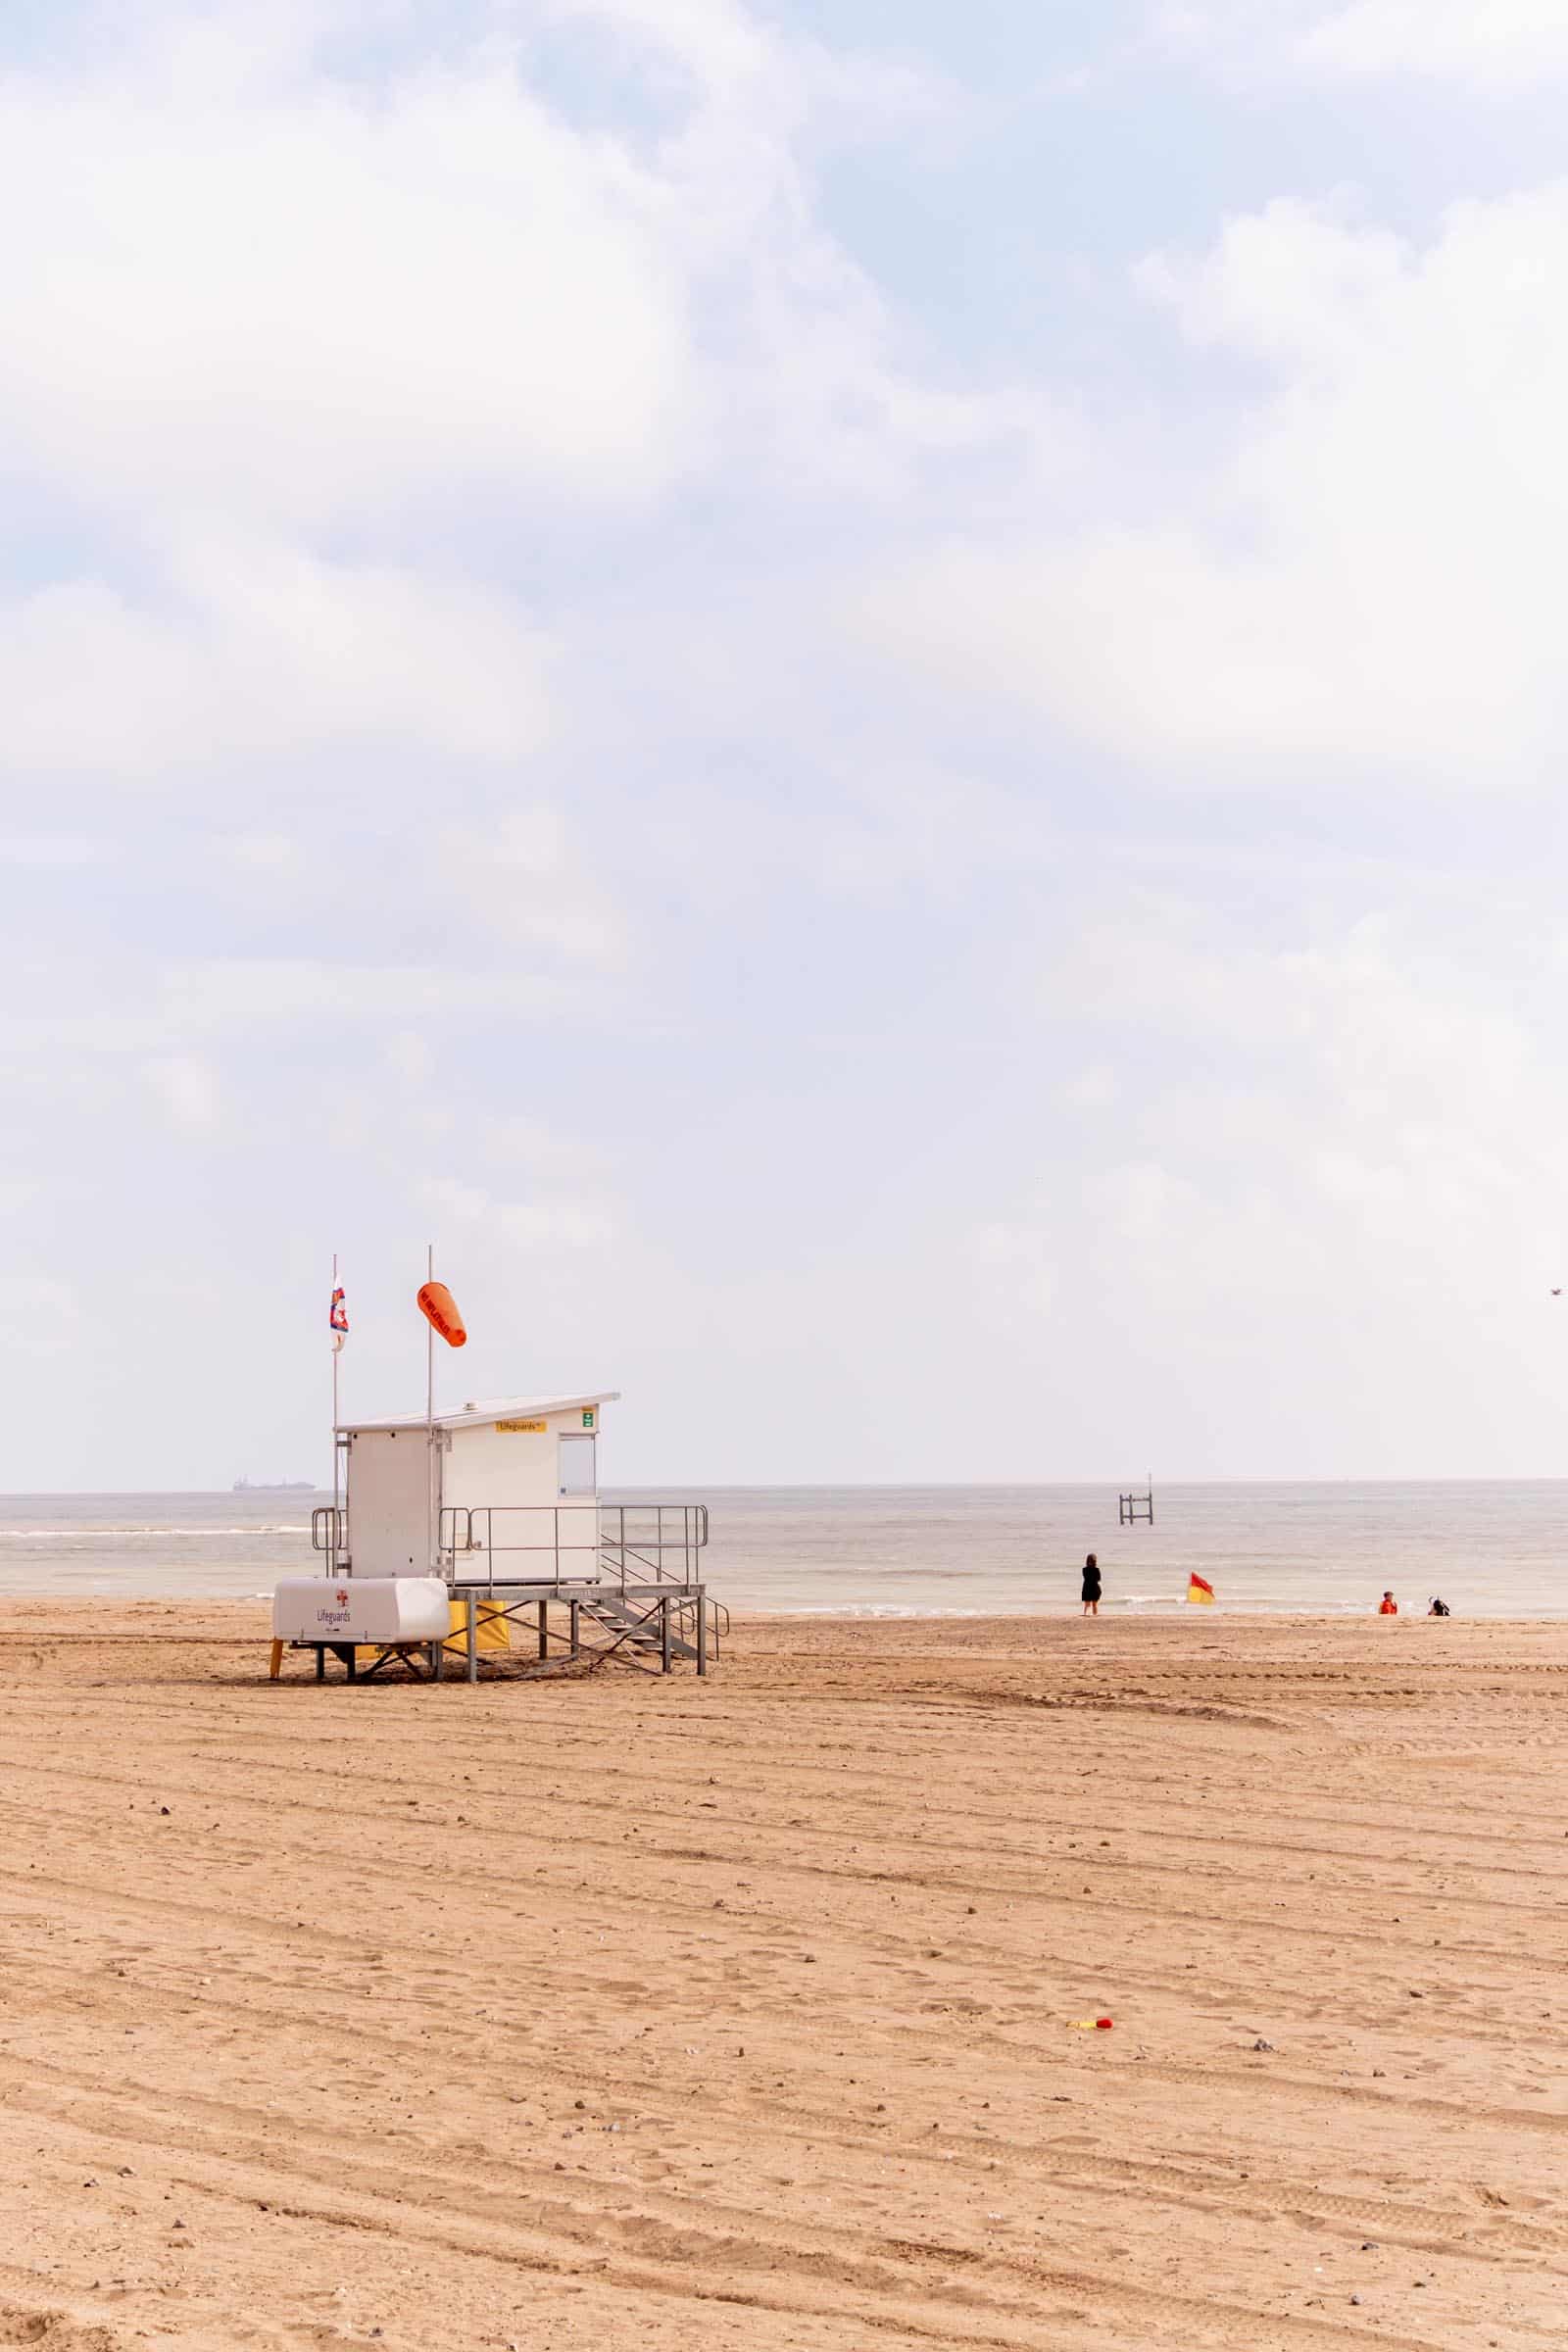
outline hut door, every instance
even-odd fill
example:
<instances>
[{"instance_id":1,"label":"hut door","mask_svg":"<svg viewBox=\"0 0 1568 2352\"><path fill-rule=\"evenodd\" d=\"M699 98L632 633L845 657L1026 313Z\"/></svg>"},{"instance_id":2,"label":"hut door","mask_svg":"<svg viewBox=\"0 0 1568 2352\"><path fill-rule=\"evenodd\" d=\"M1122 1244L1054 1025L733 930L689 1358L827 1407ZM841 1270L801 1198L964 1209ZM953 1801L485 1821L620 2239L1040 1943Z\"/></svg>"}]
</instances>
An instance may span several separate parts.
<instances>
[{"instance_id":1,"label":"hut door","mask_svg":"<svg viewBox=\"0 0 1568 2352\"><path fill-rule=\"evenodd\" d=\"M596 1439L593 1434L562 1434L559 1440L558 1490L561 1497L573 1499L592 1498L597 1493Z\"/></svg>"},{"instance_id":2,"label":"hut door","mask_svg":"<svg viewBox=\"0 0 1568 2352\"><path fill-rule=\"evenodd\" d=\"M349 1453L348 1492L351 1552L355 1574L366 1578L430 1573L428 1523L429 1450L423 1430L399 1433L367 1432L354 1435Z\"/></svg>"}]
</instances>

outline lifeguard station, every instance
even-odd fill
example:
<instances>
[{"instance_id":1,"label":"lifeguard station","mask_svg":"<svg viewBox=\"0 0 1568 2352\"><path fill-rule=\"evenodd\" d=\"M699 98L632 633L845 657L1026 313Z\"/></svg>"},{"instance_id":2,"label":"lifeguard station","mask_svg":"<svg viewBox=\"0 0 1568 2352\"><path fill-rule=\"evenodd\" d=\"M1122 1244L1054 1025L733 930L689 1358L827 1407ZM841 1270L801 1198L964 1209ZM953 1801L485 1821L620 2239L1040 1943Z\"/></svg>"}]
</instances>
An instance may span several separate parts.
<instances>
[{"instance_id":1,"label":"lifeguard station","mask_svg":"<svg viewBox=\"0 0 1568 2352\"><path fill-rule=\"evenodd\" d=\"M330 1652L356 1677L361 1647L373 1649L369 1674L394 1664L440 1679L444 1658L456 1647L471 1683L479 1680L480 1657L526 1643L545 1662L617 1655L667 1673L676 1660L691 1660L703 1676L728 1628L727 1613L708 1596L702 1571L709 1531L707 1507L695 1501L605 1502L598 1488L602 1413L616 1392L470 1401L456 1411L352 1422L334 1430L341 1500L313 1512L313 1547L325 1558L321 1575L279 1585L274 1603L274 1640L316 1649L318 1679Z\"/></svg>"}]
</instances>

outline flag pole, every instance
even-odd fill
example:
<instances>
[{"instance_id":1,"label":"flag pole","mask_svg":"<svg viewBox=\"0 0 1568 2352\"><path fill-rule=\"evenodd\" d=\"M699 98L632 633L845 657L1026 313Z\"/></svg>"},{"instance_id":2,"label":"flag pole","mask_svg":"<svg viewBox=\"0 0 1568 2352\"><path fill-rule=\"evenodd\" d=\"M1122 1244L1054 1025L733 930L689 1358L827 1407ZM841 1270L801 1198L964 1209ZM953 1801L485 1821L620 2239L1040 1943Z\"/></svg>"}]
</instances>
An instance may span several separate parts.
<instances>
[{"instance_id":1,"label":"flag pole","mask_svg":"<svg viewBox=\"0 0 1568 2352\"><path fill-rule=\"evenodd\" d=\"M332 1494L333 1497L332 1545L330 1556L331 1574L338 1574L340 1470L337 1438L339 1418L339 1359L341 1348L339 1336L335 1329L331 1333L332 1392ZM331 1296L335 1307L338 1285L338 1256L334 1251L332 1261Z\"/></svg>"},{"instance_id":2,"label":"flag pole","mask_svg":"<svg viewBox=\"0 0 1568 2352\"><path fill-rule=\"evenodd\" d=\"M430 1572L435 1573L438 1565L435 1546L435 1467L433 1403L434 1399L434 1327L427 1319L427 1558ZM433 1245L427 1244L427 1281L433 1281Z\"/></svg>"}]
</instances>

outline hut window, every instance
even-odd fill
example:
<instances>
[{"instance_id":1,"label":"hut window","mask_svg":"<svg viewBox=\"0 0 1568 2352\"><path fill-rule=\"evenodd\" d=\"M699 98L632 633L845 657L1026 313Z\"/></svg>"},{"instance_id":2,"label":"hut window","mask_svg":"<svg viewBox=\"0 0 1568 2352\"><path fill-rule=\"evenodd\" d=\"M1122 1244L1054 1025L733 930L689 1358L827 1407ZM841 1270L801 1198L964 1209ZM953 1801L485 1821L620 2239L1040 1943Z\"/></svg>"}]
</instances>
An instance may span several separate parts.
<instances>
[{"instance_id":1,"label":"hut window","mask_svg":"<svg viewBox=\"0 0 1568 2352\"><path fill-rule=\"evenodd\" d=\"M597 1493L596 1437L590 1434L561 1435L559 1442L559 1494L564 1496L593 1495Z\"/></svg>"}]
</instances>

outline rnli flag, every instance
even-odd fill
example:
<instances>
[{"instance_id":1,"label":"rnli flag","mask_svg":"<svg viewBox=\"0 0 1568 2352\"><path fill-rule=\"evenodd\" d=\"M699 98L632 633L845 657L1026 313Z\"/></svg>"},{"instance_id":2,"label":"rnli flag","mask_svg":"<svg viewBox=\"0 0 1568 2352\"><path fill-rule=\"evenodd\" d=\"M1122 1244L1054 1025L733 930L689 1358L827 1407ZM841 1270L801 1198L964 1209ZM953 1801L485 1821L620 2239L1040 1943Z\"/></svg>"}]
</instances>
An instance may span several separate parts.
<instances>
[{"instance_id":1,"label":"rnli flag","mask_svg":"<svg viewBox=\"0 0 1568 2352\"><path fill-rule=\"evenodd\" d=\"M1188 1605L1213 1606L1215 1597L1213 1588L1207 1581L1195 1573L1191 1573L1187 1596Z\"/></svg>"},{"instance_id":2,"label":"rnli flag","mask_svg":"<svg viewBox=\"0 0 1568 2352\"><path fill-rule=\"evenodd\" d=\"M337 1287L332 1291L329 1320L334 1348L341 1348L349 1328L346 1306L345 1290L341 1287Z\"/></svg>"}]
</instances>

